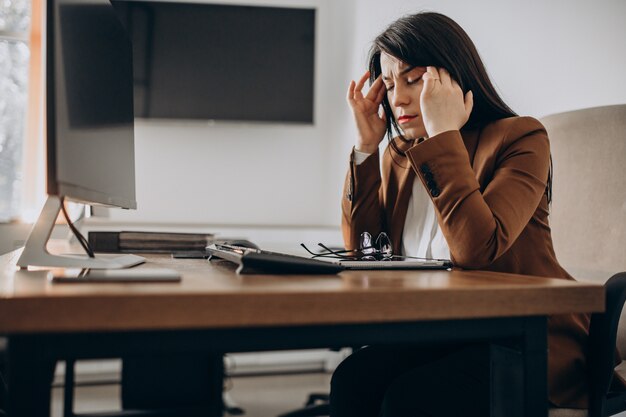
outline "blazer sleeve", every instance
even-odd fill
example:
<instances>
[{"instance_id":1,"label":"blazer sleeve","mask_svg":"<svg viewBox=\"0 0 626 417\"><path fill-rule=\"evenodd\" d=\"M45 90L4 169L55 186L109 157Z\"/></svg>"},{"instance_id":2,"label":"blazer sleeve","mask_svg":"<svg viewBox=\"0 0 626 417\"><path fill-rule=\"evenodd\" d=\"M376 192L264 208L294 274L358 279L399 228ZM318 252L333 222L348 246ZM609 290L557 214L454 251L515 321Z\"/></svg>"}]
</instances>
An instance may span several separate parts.
<instances>
[{"instance_id":1,"label":"blazer sleeve","mask_svg":"<svg viewBox=\"0 0 626 417\"><path fill-rule=\"evenodd\" d=\"M444 132L413 147L407 152L413 168L428 190L439 216L439 222L456 264L461 267L479 269L490 265L511 247L531 219L545 193L550 162L549 141L544 127L535 118L514 118L505 132L498 146L494 145L495 161L493 176L482 191L471 164L459 130Z\"/></svg>"},{"instance_id":2,"label":"blazer sleeve","mask_svg":"<svg viewBox=\"0 0 626 417\"><path fill-rule=\"evenodd\" d=\"M377 150L358 166L354 161L354 152L351 152L349 168L344 185L344 189L342 201L342 231L345 245L348 250L358 249L361 232L367 231L375 238L383 228L383 219L384 213L382 201L380 162L379 150Z\"/></svg>"}]
</instances>

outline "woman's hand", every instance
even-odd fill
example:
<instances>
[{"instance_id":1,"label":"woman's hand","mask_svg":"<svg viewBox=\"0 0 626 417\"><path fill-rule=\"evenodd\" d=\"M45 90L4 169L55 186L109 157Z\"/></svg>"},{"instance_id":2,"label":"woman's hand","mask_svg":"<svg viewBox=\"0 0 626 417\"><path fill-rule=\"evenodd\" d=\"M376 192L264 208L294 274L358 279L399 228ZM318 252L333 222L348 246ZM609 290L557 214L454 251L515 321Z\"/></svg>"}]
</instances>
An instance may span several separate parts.
<instances>
[{"instance_id":1,"label":"woman's hand","mask_svg":"<svg viewBox=\"0 0 626 417\"><path fill-rule=\"evenodd\" d=\"M426 73L423 76L424 84L420 98L420 104L424 125L429 138L441 133L450 130L459 130L468 121L473 105L473 95L470 90L464 95L458 83L452 79L448 71L442 68L437 68L429 66Z\"/></svg>"},{"instance_id":2,"label":"woman's hand","mask_svg":"<svg viewBox=\"0 0 626 417\"><path fill-rule=\"evenodd\" d=\"M347 96L347 100L353 112L359 136L355 148L356 150L367 153L374 153L383 139L386 129L386 118L384 112L379 113L380 106L386 92L385 86L380 76L375 81L371 86L365 98L362 93L363 87L370 74L368 70L357 83L351 80Z\"/></svg>"}]
</instances>

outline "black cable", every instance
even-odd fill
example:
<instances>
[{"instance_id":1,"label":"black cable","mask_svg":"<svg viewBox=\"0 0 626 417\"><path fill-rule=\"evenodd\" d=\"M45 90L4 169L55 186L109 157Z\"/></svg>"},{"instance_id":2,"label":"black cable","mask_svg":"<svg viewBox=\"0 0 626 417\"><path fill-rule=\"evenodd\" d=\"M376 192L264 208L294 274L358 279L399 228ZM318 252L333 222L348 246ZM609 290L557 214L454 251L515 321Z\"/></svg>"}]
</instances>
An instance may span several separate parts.
<instances>
[{"instance_id":1,"label":"black cable","mask_svg":"<svg viewBox=\"0 0 626 417\"><path fill-rule=\"evenodd\" d=\"M299 244L310 254L313 255L312 258L323 257L329 257L344 260L357 259L356 257L342 254L345 253L356 252L352 250L333 251L325 247L324 248L328 252L316 253L312 252L304 243Z\"/></svg>"},{"instance_id":2,"label":"black cable","mask_svg":"<svg viewBox=\"0 0 626 417\"><path fill-rule=\"evenodd\" d=\"M355 250L346 250L334 251L321 243L317 244L328 252L324 253L315 253L310 250L304 243L299 244L310 254L313 255L313 258L322 257L335 257L342 260L357 260L360 258L357 256L346 255L355 252L360 252ZM399 260L412 259L426 261L451 262L449 259L445 259L424 257L420 257L401 255L393 255L384 259L389 260ZM370 246L363 249L368 249L372 248L377 249L372 246Z\"/></svg>"},{"instance_id":3,"label":"black cable","mask_svg":"<svg viewBox=\"0 0 626 417\"><path fill-rule=\"evenodd\" d=\"M90 258L95 258L95 255L89 244L87 240L74 225L69 216L65 207L64 198L61 198L61 208L66 221L70 229L73 233L83 248Z\"/></svg>"},{"instance_id":4,"label":"black cable","mask_svg":"<svg viewBox=\"0 0 626 417\"><path fill-rule=\"evenodd\" d=\"M358 251L350 250L345 250L335 251L329 248L323 244L322 243L318 243L318 246L322 247L325 250L329 253L340 256L344 256L344 253L356 252Z\"/></svg>"}]
</instances>

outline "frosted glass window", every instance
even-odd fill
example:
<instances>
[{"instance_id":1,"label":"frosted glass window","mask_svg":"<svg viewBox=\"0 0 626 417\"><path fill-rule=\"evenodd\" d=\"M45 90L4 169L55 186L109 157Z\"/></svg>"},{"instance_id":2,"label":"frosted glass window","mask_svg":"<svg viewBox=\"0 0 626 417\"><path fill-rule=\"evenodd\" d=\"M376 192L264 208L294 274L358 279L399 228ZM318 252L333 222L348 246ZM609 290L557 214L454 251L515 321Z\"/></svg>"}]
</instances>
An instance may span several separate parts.
<instances>
[{"instance_id":1,"label":"frosted glass window","mask_svg":"<svg viewBox=\"0 0 626 417\"><path fill-rule=\"evenodd\" d=\"M26 115L28 70L29 58L28 33L30 22L30 0L0 0L0 223L18 217L20 208L22 183L21 184L22 170L29 167L22 167L22 156Z\"/></svg>"}]
</instances>

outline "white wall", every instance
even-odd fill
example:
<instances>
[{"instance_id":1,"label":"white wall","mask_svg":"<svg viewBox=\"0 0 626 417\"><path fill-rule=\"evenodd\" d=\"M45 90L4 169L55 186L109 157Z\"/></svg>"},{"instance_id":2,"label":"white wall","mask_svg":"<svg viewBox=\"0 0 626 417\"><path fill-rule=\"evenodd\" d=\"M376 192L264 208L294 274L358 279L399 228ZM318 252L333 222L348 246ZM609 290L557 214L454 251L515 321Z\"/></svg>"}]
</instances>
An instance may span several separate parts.
<instances>
[{"instance_id":1,"label":"white wall","mask_svg":"<svg viewBox=\"0 0 626 417\"><path fill-rule=\"evenodd\" d=\"M477 46L492 78L507 103L518 113L537 117L573 109L626 102L626 2L619 0L581 1L509 1L483 0L467 2L460 0L415 1L403 0L303 0L281 2L285 4L318 7L318 33L315 126L298 126L220 124L213 126L197 123L164 124L141 122L136 129L137 191L139 209L135 212L110 211L113 219L151 221L256 225L313 225L336 226L340 222L339 205L347 158L355 133L344 97L348 82L362 73L371 40L393 20L404 14L422 10L438 11L450 16L463 26ZM277 5L280 1L247 1L247 3Z\"/></svg>"},{"instance_id":2,"label":"white wall","mask_svg":"<svg viewBox=\"0 0 626 417\"><path fill-rule=\"evenodd\" d=\"M139 121L136 128L136 173L138 210L129 212L110 210L113 220L123 220L258 225L327 225L332 224L337 200L327 185L332 184L329 158L333 154L337 136L332 133L345 117L346 111L340 86L347 77L348 59L344 57L345 43L350 37L351 25L344 24L350 1L340 2L327 0L277 1L247 1L252 4L303 6L317 8L317 34L315 96L315 122L314 126L220 123L215 124L178 122L174 123ZM291 70L287 61L285 71Z\"/></svg>"},{"instance_id":3,"label":"white wall","mask_svg":"<svg viewBox=\"0 0 626 417\"><path fill-rule=\"evenodd\" d=\"M463 1L459 0L433 0L429 1L387 0L383 9L379 1L361 0L358 5L355 33L356 48L362 48L392 21L401 15L422 10L435 11L446 14L458 22L468 33L476 45L492 78L507 103L520 114L539 116L586 107L626 102L626 2L619 0L586 1L582 0L530 0L526 1L494 0Z\"/></svg>"}]
</instances>

